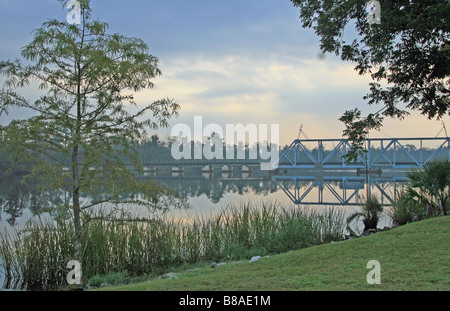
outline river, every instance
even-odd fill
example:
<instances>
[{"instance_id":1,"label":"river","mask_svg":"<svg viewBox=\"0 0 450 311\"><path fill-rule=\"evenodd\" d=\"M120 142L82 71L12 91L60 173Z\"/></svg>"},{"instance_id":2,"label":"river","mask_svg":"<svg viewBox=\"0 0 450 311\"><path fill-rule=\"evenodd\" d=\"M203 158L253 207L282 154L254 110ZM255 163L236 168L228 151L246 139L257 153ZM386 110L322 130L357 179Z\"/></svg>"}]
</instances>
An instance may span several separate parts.
<instances>
[{"instance_id":1,"label":"river","mask_svg":"<svg viewBox=\"0 0 450 311\"><path fill-rule=\"evenodd\" d=\"M184 211L172 211L170 215L183 218L201 215L206 216L216 214L229 205L238 206L243 203L250 203L256 206L264 202L276 203L286 207L291 206L298 208L311 208L319 211L331 207L340 209L347 215L359 210L364 199L368 193L376 195L381 201L387 210L406 180L405 172L392 170L368 176L361 176L355 171L319 170L293 170L277 172L261 171L258 167L244 166L237 167L221 166L202 168L185 166L176 168L156 168L146 172L144 177L161 183L174 190L181 196L187 199L192 208ZM60 204L67 199L66 195L36 192L35 185L19 183L20 177L11 177L1 179L0 202L1 206L0 217L0 230L10 232L22 228L31 217L39 211L47 209L56 204ZM385 213L378 224L380 228L391 225L391 220ZM0 284L3 284L3 274L0 269ZM361 229L362 224L357 224L357 228Z\"/></svg>"}]
</instances>

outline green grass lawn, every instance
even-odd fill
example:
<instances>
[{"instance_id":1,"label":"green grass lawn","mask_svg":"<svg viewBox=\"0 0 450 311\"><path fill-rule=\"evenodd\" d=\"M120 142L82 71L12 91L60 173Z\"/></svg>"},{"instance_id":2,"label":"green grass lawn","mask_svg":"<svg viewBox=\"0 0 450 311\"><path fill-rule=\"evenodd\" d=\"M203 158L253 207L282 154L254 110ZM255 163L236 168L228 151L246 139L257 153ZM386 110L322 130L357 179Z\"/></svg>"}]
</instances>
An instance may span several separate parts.
<instances>
[{"instance_id":1,"label":"green grass lawn","mask_svg":"<svg viewBox=\"0 0 450 311\"><path fill-rule=\"evenodd\" d=\"M100 290L147 291L277 291L341 290L345 291L360 290L428 290L450 290L450 216L418 222L366 237L312 247L273 256L251 263L247 260L240 262L230 262L215 269L210 268L208 264L198 266L193 272L177 271L173 272L184 272L176 279L167 280L155 278L145 282L116 287L107 287ZM366 267L370 260L378 260L381 266L381 284L369 285L367 281L367 275L371 270Z\"/></svg>"}]
</instances>

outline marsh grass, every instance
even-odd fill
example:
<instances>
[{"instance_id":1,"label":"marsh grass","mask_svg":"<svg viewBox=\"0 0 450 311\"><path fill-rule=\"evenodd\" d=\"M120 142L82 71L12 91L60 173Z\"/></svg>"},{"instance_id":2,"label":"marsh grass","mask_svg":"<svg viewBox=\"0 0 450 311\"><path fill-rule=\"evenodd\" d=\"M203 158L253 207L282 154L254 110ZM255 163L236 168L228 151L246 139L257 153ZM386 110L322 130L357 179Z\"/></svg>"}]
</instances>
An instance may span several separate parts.
<instances>
[{"instance_id":1,"label":"marsh grass","mask_svg":"<svg viewBox=\"0 0 450 311\"><path fill-rule=\"evenodd\" d=\"M178 219L161 216L153 219L134 219L125 215L112 219L105 214L99 213L83 224L83 260L82 264L83 278L86 281L94 276L122 272L130 276L137 276L164 272L173 267L205 261L237 260L253 256L279 253L342 239L345 232L345 222L343 213L332 208L319 213L313 209L286 208L277 204L263 203L257 206L247 203L243 203L238 206L228 206L215 216ZM74 258L74 229L71 222L58 219L54 222L45 222L38 218L28 224L26 228L11 235L0 233L0 255L5 272L5 287L35 290L48 290L67 285L66 276L69 271L66 267L67 262Z\"/></svg>"}]
</instances>

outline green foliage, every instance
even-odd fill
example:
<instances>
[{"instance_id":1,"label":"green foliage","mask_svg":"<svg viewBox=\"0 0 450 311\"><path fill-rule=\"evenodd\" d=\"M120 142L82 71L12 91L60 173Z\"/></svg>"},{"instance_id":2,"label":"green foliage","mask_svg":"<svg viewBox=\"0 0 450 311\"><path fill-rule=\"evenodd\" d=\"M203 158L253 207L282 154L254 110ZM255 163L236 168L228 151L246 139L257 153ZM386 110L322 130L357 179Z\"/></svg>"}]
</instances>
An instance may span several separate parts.
<instances>
[{"instance_id":1,"label":"green foliage","mask_svg":"<svg viewBox=\"0 0 450 311\"><path fill-rule=\"evenodd\" d=\"M347 229L351 235L356 235L354 231L351 228L351 223L356 220L362 219L364 226L363 232L370 229L376 229L379 219L380 214L383 212L383 208L377 197L371 194L367 199L362 208L360 212L356 212L351 215L347 218Z\"/></svg>"},{"instance_id":2,"label":"green foliage","mask_svg":"<svg viewBox=\"0 0 450 311\"><path fill-rule=\"evenodd\" d=\"M435 216L442 216L446 215L450 207L450 163L446 161L434 161L426 164L422 170L419 169L410 171L407 175L409 180L406 192L409 198L421 204L424 208L425 215L428 217Z\"/></svg>"},{"instance_id":3,"label":"green foliage","mask_svg":"<svg viewBox=\"0 0 450 311\"><path fill-rule=\"evenodd\" d=\"M437 216L443 216L447 215L450 208L450 163L443 161L434 161L426 164L423 169L418 169L410 171L407 175L409 179L406 188L397 193L397 199L389 213L394 225L403 225L414 221Z\"/></svg>"},{"instance_id":4,"label":"green foliage","mask_svg":"<svg viewBox=\"0 0 450 311\"><path fill-rule=\"evenodd\" d=\"M350 111L346 111L343 116L338 119L346 125L343 135L347 137L350 142L352 142L352 148L344 156L347 163L357 160L358 156L360 156L367 152L364 148L364 141L368 138L369 130L372 129L380 129L382 125L382 119L377 115L369 115L368 117L364 118L361 117L361 112L357 109L355 109Z\"/></svg>"},{"instance_id":5,"label":"green foliage","mask_svg":"<svg viewBox=\"0 0 450 311\"><path fill-rule=\"evenodd\" d=\"M73 225L62 221L58 222L57 228L53 222L40 218L32 220L23 230L18 231L11 235L5 232L0 234L0 255L5 273L5 284L4 288L23 288L25 287L29 290L48 290L67 285L66 276L67 274L65 265L74 258L74 242Z\"/></svg>"},{"instance_id":6,"label":"green foliage","mask_svg":"<svg viewBox=\"0 0 450 311\"><path fill-rule=\"evenodd\" d=\"M96 275L91 278L88 282L88 286L91 287L99 287L103 284L116 285L123 285L128 283L128 276L126 272L111 272L106 275Z\"/></svg>"},{"instance_id":7,"label":"green foliage","mask_svg":"<svg viewBox=\"0 0 450 311\"><path fill-rule=\"evenodd\" d=\"M206 264L193 273L184 273L177 278L169 281L156 278L137 284L101 289L108 291L219 291L292 291L293 295L301 291L450 291L450 285L448 276L450 257L450 246L448 239L450 232L450 216L446 216L418 222L360 239L356 239L316 246L272 256L253 263L244 262L228 264L218 269L212 269ZM366 263L375 259L381 263L381 284L369 285L366 277L369 271Z\"/></svg>"},{"instance_id":8,"label":"green foliage","mask_svg":"<svg viewBox=\"0 0 450 311\"><path fill-rule=\"evenodd\" d=\"M388 213L392 220L394 226L401 226L424 218L424 209L422 205L418 202L413 199L404 191L397 193L397 200L393 204L392 208L388 212Z\"/></svg>"},{"instance_id":9,"label":"green foliage","mask_svg":"<svg viewBox=\"0 0 450 311\"><path fill-rule=\"evenodd\" d=\"M209 218L197 216L186 219L155 218L135 219L121 213L114 216L101 212L83 221L83 254L81 263L84 281L91 279L90 284L111 283L103 276L120 272L132 277L165 272L174 267L206 261L219 261L249 258L256 255L264 255L278 253L342 239L345 227L342 214L332 209L319 213L315 211L295 208L283 208L275 204L264 204L258 208L247 203L237 207L230 206L217 215ZM6 287L47 290L66 285L67 270L64 265L74 258L74 225L60 217L56 223L43 221L39 219L29 224L25 231L16 232L15 237L0 233L0 255L6 275Z\"/></svg>"},{"instance_id":10,"label":"green foliage","mask_svg":"<svg viewBox=\"0 0 450 311\"><path fill-rule=\"evenodd\" d=\"M3 61L0 64L1 73L6 76L5 88L1 90L2 107L6 110L12 107L31 109L40 115L21 121L14 121L3 129L5 147L14 148L23 159L35 159L36 154L44 156L32 172L37 175L47 175L42 185L49 190L62 185L70 185L81 193L97 189L101 186L114 200L118 194L139 186L125 164L129 164L140 170L140 164L134 147L135 143L146 138L146 128L155 128L167 125L167 119L177 114L178 105L171 100L158 100L132 114L125 109L125 105L138 107L130 92L153 87L152 79L160 75L157 58L149 54L147 45L140 39L130 38L117 34L107 35L107 24L88 20L87 10L83 24L79 27L51 20L35 31L33 41L22 49L22 57L34 65L23 65L19 62ZM14 91L33 82L40 83L39 87L48 93L34 102L30 102ZM155 195L156 191L143 191L149 198ZM155 120L147 119L141 120L149 112ZM78 177L74 179L74 170ZM128 92L126 96L121 93Z\"/></svg>"},{"instance_id":11,"label":"green foliage","mask_svg":"<svg viewBox=\"0 0 450 311\"><path fill-rule=\"evenodd\" d=\"M133 93L153 87L153 79L161 75L157 58L149 53L148 45L142 40L118 34L108 34L108 24L91 19L90 1L81 0L81 25L71 25L51 18L33 33L33 40L20 51L24 61L0 61L0 74L5 77L4 87L0 91L0 114L9 112L11 108L30 110L34 116L24 120L14 120L7 127L0 127L3 147L27 162L37 162L32 171L33 175L40 177L41 187L46 190L62 189L71 191L76 253L74 259L80 260L83 230L81 218L90 215L85 210L105 202L111 202L117 206L122 203L131 203L156 208L166 207L172 203L184 206L184 202L176 202L173 193L152 182L144 182L136 178L135 172L142 172L142 167L135 146L147 137L147 130L167 126L170 118L178 114L179 106L171 99L161 99L145 105L135 102ZM36 87L44 93L36 101L28 100L19 91L28 86ZM80 198L98 197L82 206Z\"/></svg>"},{"instance_id":12,"label":"green foliage","mask_svg":"<svg viewBox=\"0 0 450 311\"><path fill-rule=\"evenodd\" d=\"M291 0L295 6L300 7L300 18L304 28L313 28L320 39L320 47L323 52L335 53L345 61L350 61L356 64L355 70L361 75L369 75L374 82L370 83L370 92L364 98L369 105L382 104L382 108L360 122L365 126L358 126L359 120L348 119L348 115L356 115L355 111L347 111L343 117L347 127L345 134L353 141L355 147L359 146L360 138L364 133L365 127L377 128L385 116L402 118L408 114L407 109L416 110L430 118L441 118L447 114L450 106L449 97L450 92L448 79L450 74L450 27L448 21L450 14L450 2L446 0L427 0L399 1L379 0L381 12L381 24L368 24L366 6L369 1L358 1L350 0L338 1L316 0ZM354 38L344 39L344 31L348 38L349 26L355 29ZM370 122L371 119L378 122Z\"/></svg>"}]
</instances>

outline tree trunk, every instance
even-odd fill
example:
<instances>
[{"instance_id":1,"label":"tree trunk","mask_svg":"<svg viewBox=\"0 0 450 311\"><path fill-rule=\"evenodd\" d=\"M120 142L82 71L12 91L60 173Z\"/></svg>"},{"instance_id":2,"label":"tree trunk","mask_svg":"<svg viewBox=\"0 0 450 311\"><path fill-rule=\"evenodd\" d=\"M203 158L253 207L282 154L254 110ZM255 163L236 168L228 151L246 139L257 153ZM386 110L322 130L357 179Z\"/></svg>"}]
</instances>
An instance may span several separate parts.
<instances>
[{"instance_id":1,"label":"tree trunk","mask_svg":"<svg viewBox=\"0 0 450 311\"><path fill-rule=\"evenodd\" d=\"M439 211L440 215L438 216L445 216L445 210L444 206L445 206L444 200L442 196L440 196L440 198L438 200L439 207Z\"/></svg>"},{"instance_id":2,"label":"tree trunk","mask_svg":"<svg viewBox=\"0 0 450 311\"><path fill-rule=\"evenodd\" d=\"M79 185L78 160L78 146L76 145L73 149L72 159L73 187L73 207L74 217L75 239L75 259L79 262L82 268L82 237L81 214L80 202ZM81 281L81 284L77 284L77 288L80 289L84 288Z\"/></svg>"},{"instance_id":3,"label":"tree trunk","mask_svg":"<svg viewBox=\"0 0 450 311\"><path fill-rule=\"evenodd\" d=\"M82 79L81 68L81 55L78 54L76 63L77 85L77 115L74 144L72 157L73 173L73 205L74 217L75 239L75 258L80 264L82 273L83 256L82 255L82 230L81 219L80 196L80 187L79 164L78 162L79 158L79 147L81 136L82 112L81 106L82 106L81 84ZM83 48L85 23L85 16L83 13L83 27L82 29L83 33L80 50ZM83 289L82 280L77 286L78 291Z\"/></svg>"}]
</instances>

